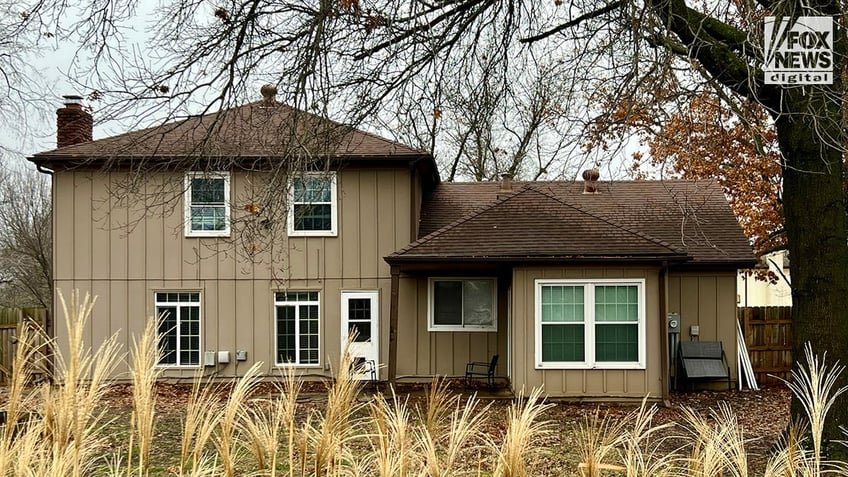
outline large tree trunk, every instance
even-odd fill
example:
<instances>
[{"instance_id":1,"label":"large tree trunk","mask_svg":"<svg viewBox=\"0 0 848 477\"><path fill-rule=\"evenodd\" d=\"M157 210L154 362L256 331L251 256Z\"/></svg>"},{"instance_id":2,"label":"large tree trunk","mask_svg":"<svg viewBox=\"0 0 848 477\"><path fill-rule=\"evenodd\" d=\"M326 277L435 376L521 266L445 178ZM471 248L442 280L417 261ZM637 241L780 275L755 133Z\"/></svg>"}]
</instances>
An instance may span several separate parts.
<instances>
[{"instance_id":1,"label":"large tree trunk","mask_svg":"<svg viewBox=\"0 0 848 477\"><path fill-rule=\"evenodd\" d=\"M827 353L827 363L848 363L848 236L846 230L842 147L841 114L838 102L828 100L823 94L795 89L787 91L784 107L795 111L778 116L776 122L781 150L784 156L783 187L783 203L786 221L792 286L793 354L796 364L803 361L805 343L810 343L815 354ZM848 395L832 407L825 429L825 438L829 440L844 440L846 436L839 430L839 426L848 426ZM845 458L848 453L843 445L830 445L831 456ZM797 401L793 400L793 415L802 411ZM840 387L848 382L844 374L839 382Z\"/></svg>"}]
</instances>

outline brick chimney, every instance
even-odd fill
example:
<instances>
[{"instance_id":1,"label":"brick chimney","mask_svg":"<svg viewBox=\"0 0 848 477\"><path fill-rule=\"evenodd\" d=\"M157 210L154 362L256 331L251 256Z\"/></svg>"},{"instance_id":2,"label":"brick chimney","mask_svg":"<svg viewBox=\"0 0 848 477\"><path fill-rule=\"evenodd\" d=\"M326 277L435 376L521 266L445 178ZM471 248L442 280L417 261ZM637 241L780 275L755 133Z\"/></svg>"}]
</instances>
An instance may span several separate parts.
<instances>
[{"instance_id":1,"label":"brick chimney","mask_svg":"<svg viewBox=\"0 0 848 477\"><path fill-rule=\"evenodd\" d=\"M497 194L497 199L502 199L513 194L512 174L506 173L501 175L501 179L500 186L499 190Z\"/></svg>"},{"instance_id":2,"label":"brick chimney","mask_svg":"<svg viewBox=\"0 0 848 477\"><path fill-rule=\"evenodd\" d=\"M57 147L60 148L72 145L92 141L92 136L93 122L91 114L85 110L82 104L82 97L74 95L67 95L62 97L65 99L64 107L57 109Z\"/></svg>"}]
</instances>

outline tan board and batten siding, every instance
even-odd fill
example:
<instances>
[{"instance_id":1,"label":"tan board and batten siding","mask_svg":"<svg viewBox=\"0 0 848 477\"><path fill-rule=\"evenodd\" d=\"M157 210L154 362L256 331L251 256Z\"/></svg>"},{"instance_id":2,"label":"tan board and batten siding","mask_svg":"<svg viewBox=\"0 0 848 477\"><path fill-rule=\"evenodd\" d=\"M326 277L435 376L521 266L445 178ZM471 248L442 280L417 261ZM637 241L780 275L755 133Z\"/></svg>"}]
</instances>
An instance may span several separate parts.
<instances>
[{"instance_id":1,"label":"tan board and batten siding","mask_svg":"<svg viewBox=\"0 0 848 477\"><path fill-rule=\"evenodd\" d=\"M668 311L679 313L681 320L681 340L688 340L691 325L698 325L701 341L721 341L734 379L738 376L737 369L737 349L736 310L737 302L736 273L732 271L706 271L690 272L670 271L668 278ZM725 389L726 384L718 382L718 389Z\"/></svg>"},{"instance_id":2,"label":"tan board and batten siding","mask_svg":"<svg viewBox=\"0 0 848 477\"><path fill-rule=\"evenodd\" d=\"M513 292L512 313L514 317L511 334L512 352L512 386L517 390L542 386L549 395L579 398L641 398L649 395L655 399L661 396L663 375L661 367L663 350L660 333L665 329L665 318L660 316L659 268L576 267L562 268L515 268L513 274ZM646 370L535 370L535 280L553 278L588 279L613 278L645 278L646 312ZM681 315L682 339L688 339L689 326L700 325L700 339L706 341L720 340L723 344L731 370L731 375L736 377L736 331L734 326L736 286L734 272L682 272L670 271L666 283L667 311Z\"/></svg>"},{"instance_id":3,"label":"tan board and batten siding","mask_svg":"<svg viewBox=\"0 0 848 477\"><path fill-rule=\"evenodd\" d=\"M265 362L265 372L274 369L274 331L273 292L281 289L320 291L320 367L302 369L304 374L329 375L329 364L335 366L340 352L340 307L342 290L379 290L380 322L388 323L390 300L390 270L383 257L411 242L412 185L408 168L369 169L348 167L338 173L338 237L291 238L272 267L266 255L253 262L215 238L185 238L183 227L183 203L141 214L138 202L129 208L110 199L109 190L124 178L123 174L80 170L59 171L54 175L55 285L67 296L74 288L98 296L93 318L97 326L88 325L86 337L95 347L114 333L127 350L134 335L142 331L146 320L154 314L154 291L180 290L201 292L201 351L231 351L230 364L204 369L206 375L216 371L219 377L242 375L255 361ZM237 213L245 206L238 201L251 181L247 173L234 173L231 180L232 212ZM381 362L388 360L388 326L381 326L380 342ZM194 377L196 368L169 369L165 377ZM67 342L61 314L56 331L59 343ZM236 350L248 351L247 362L235 362ZM156 184L157 177L149 177L150 184Z\"/></svg>"},{"instance_id":4,"label":"tan board and batten siding","mask_svg":"<svg viewBox=\"0 0 848 477\"><path fill-rule=\"evenodd\" d=\"M464 376L466 364L473 361L488 362L497 353L501 359L495 374L502 377L507 377L508 297L508 284L503 280L498 280L497 331L489 332L460 332L428 331L428 322L429 279L425 277L410 277L401 277L399 286L398 377L426 380L434 376Z\"/></svg>"},{"instance_id":5,"label":"tan board and batten siding","mask_svg":"<svg viewBox=\"0 0 848 477\"><path fill-rule=\"evenodd\" d=\"M511 333L512 350L513 388L517 390L544 386L545 392L553 396L588 398L598 397L611 398L641 398L649 394L654 397L660 396L662 391L661 370L661 347L659 331L659 268L601 267L545 267L541 268L515 268L513 272L513 300L512 304L514 320ZM540 279L561 279L639 278L645 279L646 313L646 370L543 370L535 369L535 280Z\"/></svg>"}]
</instances>

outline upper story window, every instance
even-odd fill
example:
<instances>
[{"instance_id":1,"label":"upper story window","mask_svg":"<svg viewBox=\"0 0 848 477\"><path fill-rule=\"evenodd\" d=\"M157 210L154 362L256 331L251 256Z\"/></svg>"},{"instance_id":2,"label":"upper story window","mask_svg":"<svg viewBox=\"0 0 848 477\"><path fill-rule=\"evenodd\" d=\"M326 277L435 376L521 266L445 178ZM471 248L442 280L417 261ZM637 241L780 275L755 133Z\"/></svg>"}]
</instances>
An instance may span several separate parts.
<instances>
[{"instance_id":1,"label":"upper story window","mask_svg":"<svg viewBox=\"0 0 848 477\"><path fill-rule=\"evenodd\" d=\"M429 331L497 331L496 294L497 287L495 278L431 278L429 285Z\"/></svg>"},{"instance_id":2,"label":"upper story window","mask_svg":"<svg viewBox=\"0 0 848 477\"><path fill-rule=\"evenodd\" d=\"M229 236L230 230L230 209L229 205L230 187L230 173L222 172L207 173L203 172L191 172L186 175L185 212L186 236Z\"/></svg>"},{"instance_id":3,"label":"upper story window","mask_svg":"<svg viewBox=\"0 0 848 477\"><path fill-rule=\"evenodd\" d=\"M608 279L588 280L548 279L536 280L535 311L535 328L536 369L644 369L646 345L645 330L645 283L643 279L612 280Z\"/></svg>"},{"instance_id":4,"label":"upper story window","mask_svg":"<svg viewBox=\"0 0 848 477\"><path fill-rule=\"evenodd\" d=\"M332 173L308 174L293 178L291 184L291 192L289 201L288 233L293 236L337 236L337 208L336 175Z\"/></svg>"}]
</instances>

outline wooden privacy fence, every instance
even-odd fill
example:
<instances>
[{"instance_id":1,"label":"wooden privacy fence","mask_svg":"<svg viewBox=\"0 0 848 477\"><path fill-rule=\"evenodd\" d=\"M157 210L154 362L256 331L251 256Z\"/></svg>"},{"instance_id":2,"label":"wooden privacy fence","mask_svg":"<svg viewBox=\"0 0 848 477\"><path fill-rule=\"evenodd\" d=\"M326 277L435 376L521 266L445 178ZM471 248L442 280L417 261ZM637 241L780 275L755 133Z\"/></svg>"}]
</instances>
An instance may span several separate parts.
<instances>
[{"instance_id":1,"label":"wooden privacy fence","mask_svg":"<svg viewBox=\"0 0 848 477\"><path fill-rule=\"evenodd\" d=\"M47 310L43 308L8 308L0 307L0 385L5 385L9 376L7 371L11 369L16 348L15 343L19 325L27 320L43 329L46 323L47 315Z\"/></svg>"},{"instance_id":2,"label":"wooden privacy fence","mask_svg":"<svg viewBox=\"0 0 848 477\"><path fill-rule=\"evenodd\" d=\"M776 384L780 382L775 376L788 380L793 365L792 348L792 332L791 307L785 306L772 306L768 307L746 307L737 309L737 313L745 338L754 371L759 384Z\"/></svg>"}]
</instances>

